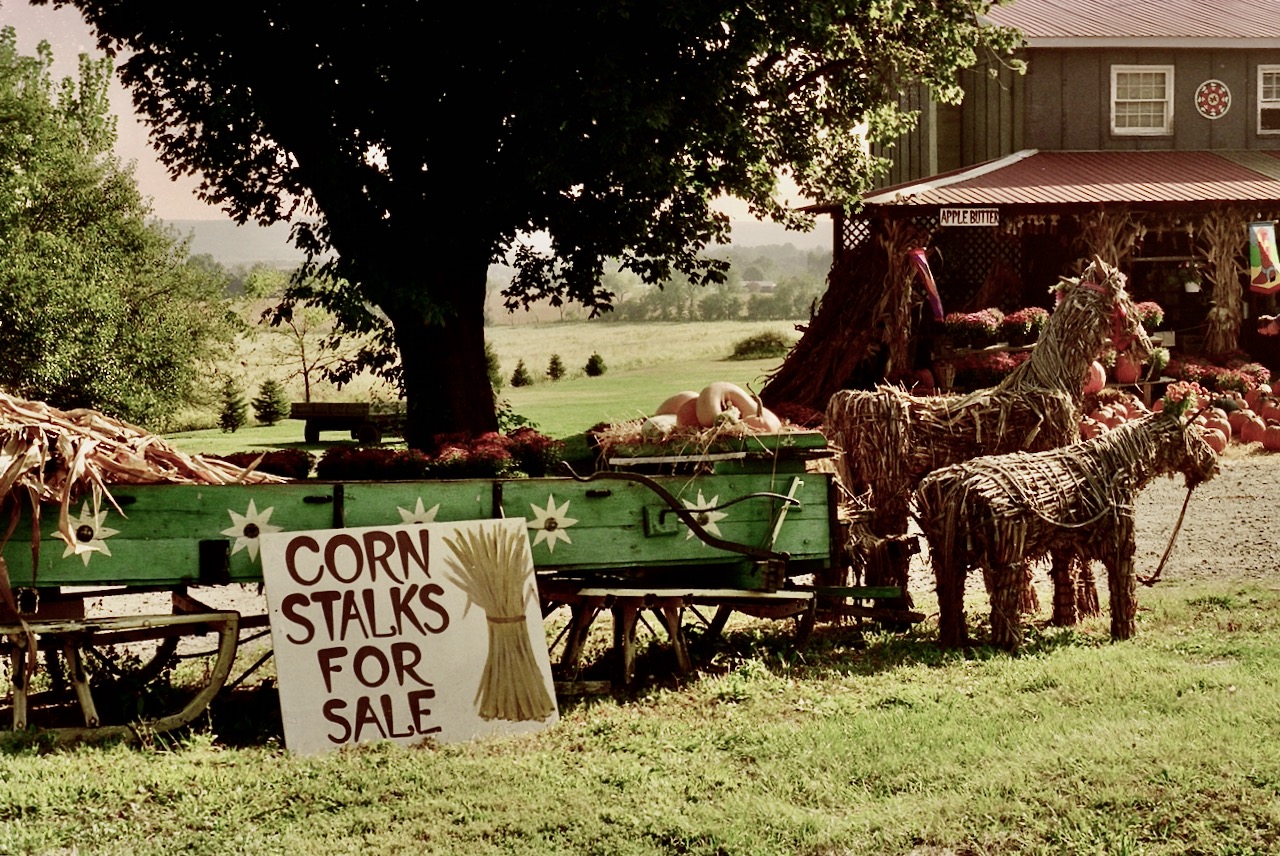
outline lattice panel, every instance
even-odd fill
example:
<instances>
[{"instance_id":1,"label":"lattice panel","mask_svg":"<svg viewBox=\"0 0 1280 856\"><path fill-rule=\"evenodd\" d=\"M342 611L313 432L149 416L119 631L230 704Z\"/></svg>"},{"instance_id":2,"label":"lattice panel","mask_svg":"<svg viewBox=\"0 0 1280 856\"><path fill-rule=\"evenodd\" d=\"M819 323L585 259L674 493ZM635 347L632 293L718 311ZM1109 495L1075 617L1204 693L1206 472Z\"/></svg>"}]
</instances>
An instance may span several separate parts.
<instances>
[{"instance_id":1,"label":"lattice panel","mask_svg":"<svg viewBox=\"0 0 1280 856\"><path fill-rule=\"evenodd\" d=\"M1019 239L992 228L945 228L934 231L931 247L937 252L931 255L931 265L946 311L974 311L991 305L1006 310L1017 309L1024 296L1020 272L1022 257Z\"/></svg>"},{"instance_id":2,"label":"lattice panel","mask_svg":"<svg viewBox=\"0 0 1280 856\"><path fill-rule=\"evenodd\" d=\"M863 218L839 217L839 223L840 229L839 240L836 250L837 255L836 262L845 255L854 251L870 238L870 226L869 221Z\"/></svg>"}]
</instances>

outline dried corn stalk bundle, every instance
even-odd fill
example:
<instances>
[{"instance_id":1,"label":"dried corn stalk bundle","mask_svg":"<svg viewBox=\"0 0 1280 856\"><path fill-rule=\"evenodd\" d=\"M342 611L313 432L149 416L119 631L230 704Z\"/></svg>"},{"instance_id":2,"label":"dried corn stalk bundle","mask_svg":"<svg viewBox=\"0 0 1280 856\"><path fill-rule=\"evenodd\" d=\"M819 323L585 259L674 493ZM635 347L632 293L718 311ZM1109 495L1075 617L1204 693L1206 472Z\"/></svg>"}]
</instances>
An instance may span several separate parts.
<instances>
[{"instance_id":1,"label":"dried corn stalk bundle","mask_svg":"<svg viewBox=\"0 0 1280 856\"><path fill-rule=\"evenodd\" d=\"M839 469L847 489L855 494L869 490L875 511L871 528L882 537L905 534L912 491L928 471L982 455L1060 447L1078 439L1086 370L1109 339L1122 339L1144 358L1150 346L1119 271L1096 257L1080 278L1061 278L1059 304L1028 359L995 387L962 395L916 397L899 388L882 386L872 391L842 391L831 397L825 416L825 429L832 444L843 451ZM907 567L902 563L889 579L869 579L869 584L907 586Z\"/></svg>"},{"instance_id":2,"label":"dried corn stalk bundle","mask_svg":"<svg viewBox=\"0 0 1280 856\"><path fill-rule=\"evenodd\" d=\"M1208 263L1204 276L1212 283L1211 299L1213 306L1207 316L1207 326L1204 342L1204 350L1211 354L1226 354L1239 348L1239 334L1244 315L1244 299L1239 278L1247 269L1242 249L1244 229L1249 220L1241 210L1221 209L1205 215L1197 231L1198 248L1203 252Z\"/></svg>"},{"instance_id":3,"label":"dried corn stalk bundle","mask_svg":"<svg viewBox=\"0 0 1280 856\"><path fill-rule=\"evenodd\" d=\"M966 640L963 607L964 581L970 568L981 568L990 595L992 643L1012 648L1021 643L1019 596L1031 563L1054 553L1087 564L1093 559L1102 560L1108 569L1113 639L1126 639L1134 632L1134 510L1137 493L1159 475L1182 472L1190 489L1217 473L1217 458L1194 425L1184 423L1177 409L1169 409L1065 448L1035 453L1022 452L979 458L940 469L923 478L916 495L916 516L927 539L938 588L941 643L956 647ZM1054 575L1055 601L1075 594L1056 590L1074 585L1070 578Z\"/></svg>"},{"instance_id":4,"label":"dried corn stalk bundle","mask_svg":"<svg viewBox=\"0 0 1280 856\"><path fill-rule=\"evenodd\" d=\"M544 720L556 710L532 647L526 617L527 604L536 594L532 576L531 562L523 541L514 530L505 528L461 529L455 538L444 538L454 555L445 560L453 572L449 578L466 593L470 604L478 605L487 617L489 649L476 698L479 714L485 720L497 719L515 722Z\"/></svg>"},{"instance_id":5,"label":"dried corn stalk bundle","mask_svg":"<svg viewBox=\"0 0 1280 856\"><path fill-rule=\"evenodd\" d=\"M24 496L31 508L33 525L38 533L41 503L59 506L58 535L76 550L87 549L73 535L68 513L72 500L90 493L96 506L104 500L114 504L107 486L111 484L174 483L213 484L279 482L286 480L219 461L185 454L172 448L161 438L132 425L88 409L64 411L39 402L25 401L0 392L0 503L5 503L11 494ZM18 520L19 502L10 505L9 534ZM7 572L0 588L8 596Z\"/></svg>"}]
</instances>

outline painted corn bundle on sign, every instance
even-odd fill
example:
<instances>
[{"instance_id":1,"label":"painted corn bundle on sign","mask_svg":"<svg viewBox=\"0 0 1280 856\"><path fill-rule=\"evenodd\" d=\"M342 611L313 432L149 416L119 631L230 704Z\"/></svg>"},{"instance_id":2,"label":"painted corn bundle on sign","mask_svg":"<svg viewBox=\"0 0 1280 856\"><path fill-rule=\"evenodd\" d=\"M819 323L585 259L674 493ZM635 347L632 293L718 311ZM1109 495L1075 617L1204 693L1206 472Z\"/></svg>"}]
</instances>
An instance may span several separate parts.
<instances>
[{"instance_id":1,"label":"painted corn bundle on sign","mask_svg":"<svg viewBox=\"0 0 1280 856\"><path fill-rule=\"evenodd\" d=\"M525 520L509 519L263 534L260 539L286 742L292 751L314 754L361 742L388 740L410 746L428 739L450 742L535 730L553 724L558 717Z\"/></svg>"}]
</instances>

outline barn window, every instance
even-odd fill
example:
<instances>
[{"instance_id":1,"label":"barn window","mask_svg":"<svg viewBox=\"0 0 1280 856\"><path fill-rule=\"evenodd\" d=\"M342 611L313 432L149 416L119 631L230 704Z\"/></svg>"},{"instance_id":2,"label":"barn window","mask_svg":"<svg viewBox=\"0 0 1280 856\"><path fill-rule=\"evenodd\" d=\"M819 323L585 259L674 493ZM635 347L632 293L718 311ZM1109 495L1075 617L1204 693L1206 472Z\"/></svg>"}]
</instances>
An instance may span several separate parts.
<instances>
[{"instance_id":1,"label":"barn window","mask_svg":"<svg viewBox=\"0 0 1280 856\"><path fill-rule=\"evenodd\" d=\"M1273 135L1280 134L1280 65L1259 65L1258 70L1258 134L1263 135Z\"/></svg>"},{"instance_id":2,"label":"barn window","mask_svg":"<svg viewBox=\"0 0 1280 856\"><path fill-rule=\"evenodd\" d=\"M1111 68L1111 132L1116 135L1169 135L1172 131L1173 105L1173 66L1124 66L1118 65Z\"/></svg>"}]
</instances>

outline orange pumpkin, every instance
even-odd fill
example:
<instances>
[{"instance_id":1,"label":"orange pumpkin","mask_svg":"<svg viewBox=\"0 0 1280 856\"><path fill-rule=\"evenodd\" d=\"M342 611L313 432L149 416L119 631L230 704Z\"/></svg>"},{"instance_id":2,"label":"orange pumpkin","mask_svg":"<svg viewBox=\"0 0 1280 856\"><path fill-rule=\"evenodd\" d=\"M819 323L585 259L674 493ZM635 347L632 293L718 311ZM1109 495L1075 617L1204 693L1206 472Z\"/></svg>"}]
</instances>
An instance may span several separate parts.
<instances>
[{"instance_id":1,"label":"orange pumpkin","mask_svg":"<svg viewBox=\"0 0 1280 856\"><path fill-rule=\"evenodd\" d=\"M1205 427L1209 429L1218 429L1228 440L1232 435L1232 428L1226 413L1218 408L1212 408L1205 413L1204 422Z\"/></svg>"},{"instance_id":2,"label":"orange pumpkin","mask_svg":"<svg viewBox=\"0 0 1280 856\"><path fill-rule=\"evenodd\" d=\"M1280 421L1274 421L1268 423L1265 428L1262 441L1264 449L1268 451L1280 451Z\"/></svg>"},{"instance_id":3,"label":"orange pumpkin","mask_svg":"<svg viewBox=\"0 0 1280 856\"><path fill-rule=\"evenodd\" d=\"M1245 443L1262 442L1265 431L1267 426L1260 416L1251 413L1246 418L1242 426L1239 434L1241 441Z\"/></svg>"},{"instance_id":4,"label":"orange pumpkin","mask_svg":"<svg viewBox=\"0 0 1280 856\"><path fill-rule=\"evenodd\" d=\"M1252 409L1242 409L1228 413L1228 421L1234 436L1237 438L1245 420L1252 414Z\"/></svg>"},{"instance_id":5,"label":"orange pumpkin","mask_svg":"<svg viewBox=\"0 0 1280 856\"><path fill-rule=\"evenodd\" d=\"M1216 428L1207 428L1202 431L1202 435L1207 444L1219 455L1226 449L1228 442L1227 436L1221 431Z\"/></svg>"}]
</instances>

